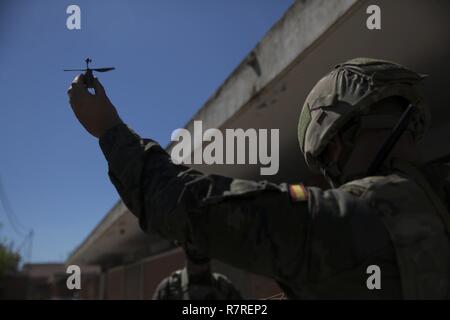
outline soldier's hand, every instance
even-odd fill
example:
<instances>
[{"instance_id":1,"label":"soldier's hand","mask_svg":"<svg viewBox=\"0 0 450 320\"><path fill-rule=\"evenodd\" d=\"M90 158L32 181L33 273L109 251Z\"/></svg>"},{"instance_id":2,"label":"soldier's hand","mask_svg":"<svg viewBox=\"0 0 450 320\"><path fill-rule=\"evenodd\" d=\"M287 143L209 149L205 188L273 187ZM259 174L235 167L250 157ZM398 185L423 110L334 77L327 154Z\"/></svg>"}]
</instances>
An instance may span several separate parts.
<instances>
[{"instance_id":1,"label":"soldier's hand","mask_svg":"<svg viewBox=\"0 0 450 320\"><path fill-rule=\"evenodd\" d=\"M99 138L109 129L122 122L115 108L107 96L103 87L96 77L94 80L94 88L95 94L91 94L88 90L85 83L83 74L76 76L68 90L70 104L77 118L87 131L95 137Z\"/></svg>"}]
</instances>

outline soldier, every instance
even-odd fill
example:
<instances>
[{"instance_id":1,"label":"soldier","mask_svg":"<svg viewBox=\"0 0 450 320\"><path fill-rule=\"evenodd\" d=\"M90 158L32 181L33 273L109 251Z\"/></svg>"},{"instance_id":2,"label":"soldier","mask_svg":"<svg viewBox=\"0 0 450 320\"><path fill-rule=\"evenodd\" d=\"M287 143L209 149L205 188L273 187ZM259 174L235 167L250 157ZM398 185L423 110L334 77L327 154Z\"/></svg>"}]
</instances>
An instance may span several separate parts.
<instances>
[{"instance_id":1,"label":"soldier","mask_svg":"<svg viewBox=\"0 0 450 320\"><path fill-rule=\"evenodd\" d=\"M289 298L379 298L386 299L447 298L449 294L450 249L448 232L450 225L448 213L449 195L448 166L424 167L415 142L421 138L430 120L421 90L423 76L395 63L365 58L357 58L341 64L319 81L307 98L301 111L298 129L300 147L309 166L322 171L334 188L326 190L297 184L275 184L264 181L257 182L204 174L171 162L170 156L154 141L142 139L122 122L98 80L95 81L95 95L88 94L82 75L76 77L69 90L70 103L78 119L90 133L99 139L100 146L109 164L109 176L127 207L138 219L143 231L153 230L165 237L194 245L204 254L243 269L275 279ZM380 158L379 148L391 137L392 128L411 111L409 103L415 108L406 130L397 140L391 152ZM381 274L381 290L369 290L367 286L367 268L372 265L380 266ZM382 161L380 165L370 166L374 158Z\"/></svg>"},{"instance_id":2,"label":"soldier","mask_svg":"<svg viewBox=\"0 0 450 320\"><path fill-rule=\"evenodd\" d=\"M185 246L186 262L185 268L175 271L168 277L162 280L155 292L153 299L156 300L239 300L243 298L227 277L221 274L211 272L210 259L202 254L192 246Z\"/></svg>"}]
</instances>

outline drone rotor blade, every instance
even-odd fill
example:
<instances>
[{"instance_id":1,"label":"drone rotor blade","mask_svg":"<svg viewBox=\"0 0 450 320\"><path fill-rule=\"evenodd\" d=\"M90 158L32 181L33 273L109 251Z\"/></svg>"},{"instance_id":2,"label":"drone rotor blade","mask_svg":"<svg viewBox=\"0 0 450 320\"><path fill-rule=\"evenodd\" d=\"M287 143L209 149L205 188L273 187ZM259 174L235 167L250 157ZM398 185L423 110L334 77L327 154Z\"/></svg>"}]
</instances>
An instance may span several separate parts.
<instances>
[{"instance_id":1,"label":"drone rotor blade","mask_svg":"<svg viewBox=\"0 0 450 320\"><path fill-rule=\"evenodd\" d=\"M116 69L113 67L109 67L107 68L96 68L92 69L93 71L100 72L105 72L110 71Z\"/></svg>"},{"instance_id":2,"label":"drone rotor blade","mask_svg":"<svg viewBox=\"0 0 450 320\"><path fill-rule=\"evenodd\" d=\"M86 69L65 69L62 71L86 71Z\"/></svg>"}]
</instances>

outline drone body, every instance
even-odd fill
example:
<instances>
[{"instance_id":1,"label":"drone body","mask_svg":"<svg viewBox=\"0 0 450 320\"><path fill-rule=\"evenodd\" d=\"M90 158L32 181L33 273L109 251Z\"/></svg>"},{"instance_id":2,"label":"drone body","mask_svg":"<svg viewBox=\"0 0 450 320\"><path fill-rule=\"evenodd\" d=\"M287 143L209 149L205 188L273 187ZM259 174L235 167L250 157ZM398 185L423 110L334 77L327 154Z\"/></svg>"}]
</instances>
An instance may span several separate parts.
<instances>
[{"instance_id":1,"label":"drone body","mask_svg":"<svg viewBox=\"0 0 450 320\"><path fill-rule=\"evenodd\" d=\"M100 72L105 72L110 71L115 69L114 67L100 68L89 68L89 63L93 61L89 58L85 59L86 64L86 68L84 69L66 69L62 71L84 71L85 79L85 83L87 88L93 88L94 80L93 71Z\"/></svg>"}]
</instances>

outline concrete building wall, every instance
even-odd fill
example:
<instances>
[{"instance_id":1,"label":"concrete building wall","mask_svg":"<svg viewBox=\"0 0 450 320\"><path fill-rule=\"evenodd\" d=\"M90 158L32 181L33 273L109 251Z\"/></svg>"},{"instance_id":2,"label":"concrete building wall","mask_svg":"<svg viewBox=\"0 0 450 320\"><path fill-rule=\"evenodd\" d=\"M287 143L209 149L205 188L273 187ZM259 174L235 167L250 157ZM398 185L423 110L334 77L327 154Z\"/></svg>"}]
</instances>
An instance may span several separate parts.
<instances>
[{"instance_id":1,"label":"concrete building wall","mask_svg":"<svg viewBox=\"0 0 450 320\"><path fill-rule=\"evenodd\" d=\"M105 271L103 276L105 280L104 287L105 293L101 293L101 275L92 276L86 279L82 278L82 290L77 298L90 300L103 298L110 300L124 299L141 300L151 300L155 291L161 280L168 276L174 271L183 268L185 264L185 256L182 248L177 248L167 252L159 254L155 256L143 259L130 265L124 265ZM213 265L213 271L225 274L233 282L244 298L264 299L280 293L281 289L276 284L273 280L236 269L214 260Z\"/></svg>"},{"instance_id":2,"label":"concrete building wall","mask_svg":"<svg viewBox=\"0 0 450 320\"><path fill-rule=\"evenodd\" d=\"M125 283L124 274L124 267L119 267L112 270L108 271L106 275L105 292L104 297L108 300L114 300L125 299L125 294L124 287Z\"/></svg>"},{"instance_id":3,"label":"concrete building wall","mask_svg":"<svg viewBox=\"0 0 450 320\"><path fill-rule=\"evenodd\" d=\"M148 258L143 259L135 263L114 268L105 272L104 277L105 281L104 285L105 291L103 295L104 299L113 300L119 299L148 300L152 298L154 292L161 280L171 274L173 271L184 267L184 252L180 249L176 249ZM91 291L99 292L98 296L93 295L82 297L88 299L97 299L102 296L100 292L100 276L99 276L97 282L90 284L97 287Z\"/></svg>"},{"instance_id":4,"label":"concrete building wall","mask_svg":"<svg viewBox=\"0 0 450 320\"><path fill-rule=\"evenodd\" d=\"M100 297L100 274L95 275L87 276L82 276L81 281L81 288L78 298L84 300L92 300L99 299Z\"/></svg>"}]
</instances>

